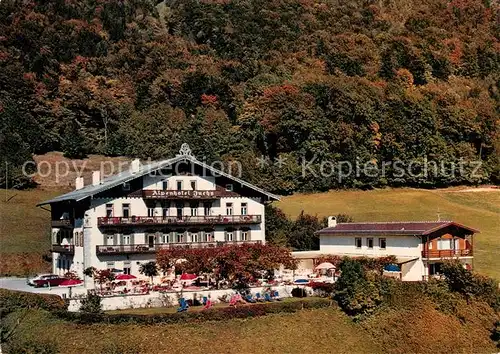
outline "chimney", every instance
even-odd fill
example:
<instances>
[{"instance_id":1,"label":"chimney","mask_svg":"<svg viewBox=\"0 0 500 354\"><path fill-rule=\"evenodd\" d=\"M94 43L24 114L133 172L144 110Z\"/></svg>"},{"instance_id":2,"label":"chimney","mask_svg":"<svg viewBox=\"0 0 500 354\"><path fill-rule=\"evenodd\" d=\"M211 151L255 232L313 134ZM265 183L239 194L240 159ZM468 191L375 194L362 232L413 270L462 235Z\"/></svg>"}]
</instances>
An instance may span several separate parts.
<instances>
[{"instance_id":1,"label":"chimney","mask_svg":"<svg viewBox=\"0 0 500 354\"><path fill-rule=\"evenodd\" d=\"M93 171L92 176L92 185L96 186L101 184L101 178L100 171Z\"/></svg>"},{"instance_id":2,"label":"chimney","mask_svg":"<svg viewBox=\"0 0 500 354\"><path fill-rule=\"evenodd\" d=\"M132 174L138 173L141 167L141 163L139 159L135 159L131 162L130 166L130 170Z\"/></svg>"},{"instance_id":3,"label":"chimney","mask_svg":"<svg viewBox=\"0 0 500 354\"><path fill-rule=\"evenodd\" d=\"M337 223L336 217L332 216L329 216L328 218L327 227L336 227Z\"/></svg>"},{"instance_id":4,"label":"chimney","mask_svg":"<svg viewBox=\"0 0 500 354\"><path fill-rule=\"evenodd\" d=\"M75 180L75 190L78 190L83 188L84 186L84 181L83 177L77 177Z\"/></svg>"}]
</instances>

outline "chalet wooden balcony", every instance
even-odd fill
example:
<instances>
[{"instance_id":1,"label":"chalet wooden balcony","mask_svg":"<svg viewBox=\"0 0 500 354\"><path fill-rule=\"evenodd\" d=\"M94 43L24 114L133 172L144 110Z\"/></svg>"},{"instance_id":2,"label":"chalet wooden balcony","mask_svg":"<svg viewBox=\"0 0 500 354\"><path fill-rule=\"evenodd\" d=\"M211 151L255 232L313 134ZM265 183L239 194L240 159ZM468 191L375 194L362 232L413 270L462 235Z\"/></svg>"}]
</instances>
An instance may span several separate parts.
<instances>
[{"instance_id":1,"label":"chalet wooden balcony","mask_svg":"<svg viewBox=\"0 0 500 354\"><path fill-rule=\"evenodd\" d=\"M153 244L155 245L145 244L119 245L96 245L96 255L102 255L127 254L155 253L161 250L179 248L188 249L211 248L223 247L230 245L259 244L263 241L259 241L222 241L200 242L167 243L163 244Z\"/></svg>"},{"instance_id":2,"label":"chalet wooden balcony","mask_svg":"<svg viewBox=\"0 0 500 354\"><path fill-rule=\"evenodd\" d=\"M59 219L57 220L52 220L51 223L52 227L55 228L70 228L74 226L74 220L70 219Z\"/></svg>"},{"instance_id":3,"label":"chalet wooden balcony","mask_svg":"<svg viewBox=\"0 0 500 354\"><path fill-rule=\"evenodd\" d=\"M51 252L53 252L63 254L70 254L70 255L74 254L74 245L63 245L53 244L51 247Z\"/></svg>"},{"instance_id":4,"label":"chalet wooden balcony","mask_svg":"<svg viewBox=\"0 0 500 354\"><path fill-rule=\"evenodd\" d=\"M138 216L125 218L123 217L98 217L98 227L110 227L136 225L141 225L145 226L152 225L185 225L189 226L196 225L224 225L247 224L256 224L261 223L261 215L227 215L223 216L191 216L169 217L154 217Z\"/></svg>"},{"instance_id":5,"label":"chalet wooden balcony","mask_svg":"<svg viewBox=\"0 0 500 354\"><path fill-rule=\"evenodd\" d=\"M422 258L445 258L466 257L472 257L473 255L472 249L458 249L456 250L424 250L422 253Z\"/></svg>"}]
</instances>

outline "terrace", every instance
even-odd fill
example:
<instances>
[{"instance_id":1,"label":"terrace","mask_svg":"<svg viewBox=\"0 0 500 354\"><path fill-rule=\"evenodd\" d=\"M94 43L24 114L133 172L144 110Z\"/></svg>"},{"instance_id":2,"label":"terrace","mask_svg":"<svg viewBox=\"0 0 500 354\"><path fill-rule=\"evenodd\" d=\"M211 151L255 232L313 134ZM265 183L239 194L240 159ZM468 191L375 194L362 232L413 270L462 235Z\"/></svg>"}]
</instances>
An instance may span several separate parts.
<instances>
[{"instance_id":1,"label":"terrace","mask_svg":"<svg viewBox=\"0 0 500 354\"><path fill-rule=\"evenodd\" d=\"M141 225L222 225L245 224L257 224L261 223L261 215L221 215L217 216L188 216L166 217L151 217L143 216L121 217L98 217L98 227L114 226Z\"/></svg>"},{"instance_id":2,"label":"terrace","mask_svg":"<svg viewBox=\"0 0 500 354\"><path fill-rule=\"evenodd\" d=\"M74 245L65 245L53 244L51 247L51 252L53 252L63 254L70 254L70 255L74 254Z\"/></svg>"}]
</instances>

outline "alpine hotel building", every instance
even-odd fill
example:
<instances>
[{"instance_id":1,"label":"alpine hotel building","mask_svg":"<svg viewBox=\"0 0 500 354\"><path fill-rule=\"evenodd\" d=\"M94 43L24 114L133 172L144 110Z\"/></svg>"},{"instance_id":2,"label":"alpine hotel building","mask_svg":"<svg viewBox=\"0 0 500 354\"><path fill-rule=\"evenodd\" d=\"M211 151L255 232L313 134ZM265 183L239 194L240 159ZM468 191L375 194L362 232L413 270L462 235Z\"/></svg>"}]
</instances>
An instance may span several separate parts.
<instances>
[{"instance_id":1,"label":"alpine hotel building","mask_svg":"<svg viewBox=\"0 0 500 354\"><path fill-rule=\"evenodd\" d=\"M132 161L129 170L102 180L99 171L93 172L91 185L84 186L82 176L76 179L75 190L38 205L51 205L53 272L61 275L68 271L74 271L83 279L83 270L90 266L100 269L120 269L125 273L138 275L141 264L155 259L157 250L174 247L192 248L213 247L237 243L265 243L264 205L278 197L229 174L214 168L196 159L192 154L187 144L183 144L179 154L174 158L142 166L139 160ZM86 278L86 287L92 287L94 283Z\"/></svg>"}]
</instances>

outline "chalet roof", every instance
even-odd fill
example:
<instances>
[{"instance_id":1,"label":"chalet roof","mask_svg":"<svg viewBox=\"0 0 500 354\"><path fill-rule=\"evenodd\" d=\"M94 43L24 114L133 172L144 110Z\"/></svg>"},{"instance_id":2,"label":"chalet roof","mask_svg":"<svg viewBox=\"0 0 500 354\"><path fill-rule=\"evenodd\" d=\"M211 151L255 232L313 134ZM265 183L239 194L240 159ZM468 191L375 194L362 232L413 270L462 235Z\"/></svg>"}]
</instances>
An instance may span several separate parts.
<instances>
[{"instance_id":1,"label":"chalet roof","mask_svg":"<svg viewBox=\"0 0 500 354\"><path fill-rule=\"evenodd\" d=\"M445 227L454 226L465 230L471 233L479 233L479 230L468 227L452 221L410 221L406 222L374 222L352 223L340 223L333 227L328 227L316 232L321 235L339 235L352 234L375 235L427 235Z\"/></svg>"},{"instance_id":2,"label":"chalet roof","mask_svg":"<svg viewBox=\"0 0 500 354\"><path fill-rule=\"evenodd\" d=\"M36 204L39 206L65 201L80 201L97 194L158 170L164 169L181 161L188 161L203 168L203 169L230 179L244 186L254 190L266 196L270 199L279 200L279 197L245 181L219 170L196 159L191 153L187 144L183 144L179 155L173 158L141 166L138 172L134 172L130 170L103 179L99 185L88 185L79 190L75 190L46 201Z\"/></svg>"}]
</instances>

